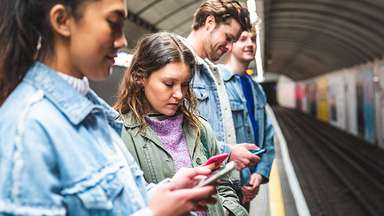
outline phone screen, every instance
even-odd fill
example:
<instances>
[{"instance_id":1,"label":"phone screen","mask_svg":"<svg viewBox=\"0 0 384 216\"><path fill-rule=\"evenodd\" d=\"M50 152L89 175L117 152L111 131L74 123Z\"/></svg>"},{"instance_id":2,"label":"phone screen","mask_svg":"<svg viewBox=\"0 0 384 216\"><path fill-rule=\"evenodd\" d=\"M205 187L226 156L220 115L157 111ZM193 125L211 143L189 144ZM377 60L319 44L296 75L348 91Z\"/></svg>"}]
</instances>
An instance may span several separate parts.
<instances>
[{"instance_id":1,"label":"phone screen","mask_svg":"<svg viewBox=\"0 0 384 216\"><path fill-rule=\"evenodd\" d=\"M232 162L227 163L223 168L212 173L211 175L204 179L200 181L200 183L195 187L202 187L213 184L218 180L223 177L230 172L235 169L236 165L235 166L235 162L231 161Z\"/></svg>"},{"instance_id":2,"label":"phone screen","mask_svg":"<svg viewBox=\"0 0 384 216\"><path fill-rule=\"evenodd\" d=\"M265 148L261 148L261 149L254 150L250 150L251 153L259 156L260 155L266 152L266 149Z\"/></svg>"}]
</instances>

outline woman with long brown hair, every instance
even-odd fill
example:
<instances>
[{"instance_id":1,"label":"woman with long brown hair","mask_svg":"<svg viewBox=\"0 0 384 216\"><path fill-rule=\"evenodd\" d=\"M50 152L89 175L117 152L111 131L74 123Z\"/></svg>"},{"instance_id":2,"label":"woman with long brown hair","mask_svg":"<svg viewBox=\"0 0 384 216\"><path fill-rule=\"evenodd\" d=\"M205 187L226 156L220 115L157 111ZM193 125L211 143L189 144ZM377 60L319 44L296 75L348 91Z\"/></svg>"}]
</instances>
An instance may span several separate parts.
<instances>
[{"instance_id":1,"label":"woman with long brown hair","mask_svg":"<svg viewBox=\"0 0 384 216\"><path fill-rule=\"evenodd\" d=\"M178 170L184 167L196 167L201 165L210 157L220 153L212 130L208 123L196 114L196 99L192 92L190 84L195 68L195 59L193 53L180 41L179 37L171 33L162 32L143 37L137 44L130 67L125 73L119 90L117 102L114 107L119 112L125 126L122 135L128 149L144 172L144 178L149 182L156 183L172 175ZM213 206L209 206L208 215L224 215L223 205L230 212L233 206L239 205L239 200L231 186L218 185L221 202Z\"/></svg>"}]
</instances>

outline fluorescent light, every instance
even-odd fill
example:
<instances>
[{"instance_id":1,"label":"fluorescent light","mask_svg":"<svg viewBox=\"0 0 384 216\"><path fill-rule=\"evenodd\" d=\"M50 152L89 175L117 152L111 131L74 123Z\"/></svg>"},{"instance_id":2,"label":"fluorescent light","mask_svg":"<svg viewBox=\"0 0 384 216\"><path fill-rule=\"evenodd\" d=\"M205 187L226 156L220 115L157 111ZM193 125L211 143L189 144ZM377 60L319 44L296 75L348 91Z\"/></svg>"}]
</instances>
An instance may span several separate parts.
<instances>
[{"instance_id":1,"label":"fluorescent light","mask_svg":"<svg viewBox=\"0 0 384 216\"><path fill-rule=\"evenodd\" d=\"M115 64L113 65L118 66L129 68L128 67L130 66L133 56L133 55L126 52L118 52L117 55L117 57L115 57Z\"/></svg>"}]
</instances>

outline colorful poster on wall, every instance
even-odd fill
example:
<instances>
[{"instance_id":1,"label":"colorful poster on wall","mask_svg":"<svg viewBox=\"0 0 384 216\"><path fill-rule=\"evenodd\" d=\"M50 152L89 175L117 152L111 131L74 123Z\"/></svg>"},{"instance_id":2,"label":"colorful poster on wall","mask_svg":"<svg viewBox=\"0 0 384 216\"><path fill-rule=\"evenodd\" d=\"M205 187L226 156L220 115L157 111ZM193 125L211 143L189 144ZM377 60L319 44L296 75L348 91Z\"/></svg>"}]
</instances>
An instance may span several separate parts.
<instances>
[{"instance_id":1,"label":"colorful poster on wall","mask_svg":"<svg viewBox=\"0 0 384 216\"><path fill-rule=\"evenodd\" d=\"M363 84L362 80L363 76L362 74L363 72L359 69L356 75L356 95L357 113L357 122L358 134L360 137L364 137L364 128L365 128L363 104Z\"/></svg>"},{"instance_id":2,"label":"colorful poster on wall","mask_svg":"<svg viewBox=\"0 0 384 216\"><path fill-rule=\"evenodd\" d=\"M296 82L295 92L296 108L297 110L298 108L298 110L303 112L304 110L304 85L302 83L298 82L297 84Z\"/></svg>"},{"instance_id":3,"label":"colorful poster on wall","mask_svg":"<svg viewBox=\"0 0 384 216\"><path fill-rule=\"evenodd\" d=\"M304 113L308 113L309 112L308 109L308 101L307 86L308 81L303 81L305 82L301 82L302 86L303 95L302 104L302 110Z\"/></svg>"},{"instance_id":4,"label":"colorful poster on wall","mask_svg":"<svg viewBox=\"0 0 384 216\"><path fill-rule=\"evenodd\" d=\"M317 80L317 117L321 120L327 122L329 121L329 113L328 94L328 81L326 78L322 78Z\"/></svg>"},{"instance_id":5,"label":"colorful poster on wall","mask_svg":"<svg viewBox=\"0 0 384 216\"><path fill-rule=\"evenodd\" d=\"M358 122L359 134L366 140L371 143L375 143L376 139L375 133L374 102L373 78L373 65L368 65L370 66L365 66L360 69L362 70L358 73L357 88L357 92L358 114Z\"/></svg>"},{"instance_id":6,"label":"colorful poster on wall","mask_svg":"<svg viewBox=\"0 0 384 216\"><path fill-rule=\"evenodd\" d=\"M381 61L376 63L375 70L375 80L374 78L375 84L374 83L375 90L375 107L376 121L377 137L378 145L384 149L384 61Z\"/></svg>"},{"instance_id":7,"label":"colorful poster on wall","mask_svg":"<svg viewBox=\"0 0 384 216\"><path fill-rule=\"evenodd\" d=\"M309 114L313 116L317 116L317 87L316 82L312 80L313 81L309 81L306 85L306 94L308 103L307 104L307 109Z\"/></svg>"},{"instance_id":8,"label":"colorful poster on wall","mask_svg":"<svg viewBox=\"0 0 384 216\"><path fill-rule=\"evenodd\" d=\"M338 127L342 129L346 129L346 121L345 94L345 87L344 78L343 74L339 73L333 73L335 74L328 75L328 83L329 87L328 88L329 92L328 93L329 115L329 122L333 125Z\"/></svg>"},{"instance_id":9,"label":"colorful poster on wall","mask_svg":"<svg viewBox=\"0 0 384 216\"><path fill-rule=\"evenodd\" d=\"M347 114L346 121L347 129L351 134L358 135L357 110L356 80L356 75L357 71L354 69L349 69L344 72L345 82L345 90L346 98L345 96L346 112L346 116Z\"/></svg>"}]
</instances>

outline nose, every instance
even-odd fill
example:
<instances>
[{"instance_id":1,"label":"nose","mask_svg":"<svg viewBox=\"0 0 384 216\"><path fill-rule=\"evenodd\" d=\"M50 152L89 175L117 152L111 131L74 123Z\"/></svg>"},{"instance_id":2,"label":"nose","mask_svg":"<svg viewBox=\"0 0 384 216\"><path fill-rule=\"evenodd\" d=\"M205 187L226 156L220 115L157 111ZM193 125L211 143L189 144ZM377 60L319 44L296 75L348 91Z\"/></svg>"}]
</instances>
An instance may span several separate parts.
<instances>
[{"instance_id":1,"label":"nose","mask_svg":"<svg viewBox=\"0 0 384 216\"><path fill-rule=\"evenodd\" d=\"M114 42L114 46L116 49L120 49L127 46L127 41L125 36L123 32L117 36Z\"/></svg>"},{"instance_id":2,"label":"nose","mask_svg":"<svg viewBox=\"0 0 384 216\"><path fill-rule=\"evenodd\" d=\"M254 41L251 39L247 39L246 44L246 46L255 46L256 48L256 44L255 41Z\"/></svg>"},{"instance_id":3,"label":"nose","mask_svg":"<svg viewBox=\"0 0 384 216\"><path fill-rule=\"evenodd\" d=\"M173 97L178 101L180 101L183 97L183 92L181 86L177 87L176 88L174 94L173 92Z\"/></svg>"},{"instance_id":4,"label":"nose","mask_svg":"<svg viewBox=\"0 0 384 216\"><path fill-rule=\"evenodd\" d=\"M233 43L228 43L225 45L226 51L230 51L232 48Z\"/></svg>"}]
</instances>

